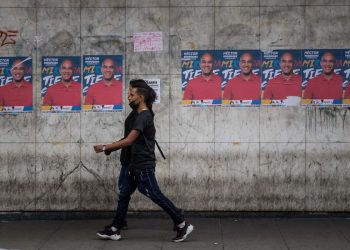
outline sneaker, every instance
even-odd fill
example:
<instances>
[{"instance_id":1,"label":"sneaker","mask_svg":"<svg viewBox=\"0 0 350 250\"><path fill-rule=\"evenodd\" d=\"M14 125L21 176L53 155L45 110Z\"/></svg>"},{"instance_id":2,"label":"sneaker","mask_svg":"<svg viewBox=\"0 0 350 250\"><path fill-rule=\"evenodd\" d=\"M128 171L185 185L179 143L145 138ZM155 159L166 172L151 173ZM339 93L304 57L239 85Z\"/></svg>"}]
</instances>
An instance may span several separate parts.
<instances>
[{"instance_id":1,"label":"sneaker","mask_svg":"<svg viewBox=\"0 0 350 250\"><path fill-rule=\"evenodd\" d=\"M116 241L121 239L121 237L120 230L113 231L112 229L112 225L107 225L104 230L100 231L97 232L97 235L105 239L109 239L114 240Z\"/></svg>"},{"instance_id":2,"label":"sneaker","mask_svg":"<svg viewBox=\"0 0 350 250\"><path fill-rule=\"evenodd\" d=\"M187 237L193 230L194 229L193 225L189 224L186 222L185 221L185 226L182 228L177 227L177 234L175 238L173 238L173 242L179 242L184 241Z\"/></svg>"}]
</instances>

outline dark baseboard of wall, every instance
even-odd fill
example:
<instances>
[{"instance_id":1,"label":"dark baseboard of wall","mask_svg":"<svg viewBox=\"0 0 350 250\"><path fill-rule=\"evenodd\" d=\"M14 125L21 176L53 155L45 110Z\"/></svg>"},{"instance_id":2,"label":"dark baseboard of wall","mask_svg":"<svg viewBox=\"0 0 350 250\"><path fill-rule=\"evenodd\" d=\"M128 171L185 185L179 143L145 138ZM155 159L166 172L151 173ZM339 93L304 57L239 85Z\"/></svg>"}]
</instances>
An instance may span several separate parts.
<instances>
[{"instance_id":1,"label":"dark baseboard of wall","mask_svg":"<svg viewBox=\"0 0 350 250\"><path fill-rule=\"evenodd\" d=\"M340 212L332 212L288 211L185 211L186 217L225 218L318 218L341 217L341 218L348 217L350 218L350 211ZM4 211L0 212L0 221L15 220L68 220L91 219L109 219L113 217L116 211L79 211L73 210L75 211ZM128 217L133 218L149 217L150 218L169 218L163 211L128 211Z\"/></svg>"}]
</instances>

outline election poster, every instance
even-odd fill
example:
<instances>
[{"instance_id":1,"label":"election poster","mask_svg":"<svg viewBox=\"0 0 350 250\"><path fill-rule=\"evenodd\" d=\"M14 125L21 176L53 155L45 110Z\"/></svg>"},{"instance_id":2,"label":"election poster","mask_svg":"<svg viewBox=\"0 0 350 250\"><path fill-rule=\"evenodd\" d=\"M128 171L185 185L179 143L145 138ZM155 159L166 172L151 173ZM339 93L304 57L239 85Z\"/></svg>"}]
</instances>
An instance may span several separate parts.
<instances>
[{"instance_id":1,"label":"election poster","mask_svg":"<svg viewBox=\"0 0 350 250\"><path fill-rule=\"evenodd\" d=\"M270 51L262 51L262 85L261 83L262 91L262 105L279 106L297 106L301 105L302 88L301 67L301 50L272 50Z\"/></svg>"},{"instance_id":2,"label":"election poster","mask_svg":"<svg viewBox=\"0 0 350 250\"><path fill-rule=\"evenodd\" d=\"M344 50L340 49L310 49L302 51L302 75L303 97L302 104L308 106L328 106L341 105L343 93L344 71L343 63L344 59Z\"/></svg>"},{"instance_id":3,"label":"election poster","mask_svg":"<svg viewBox=\"0 0 350 250\"><path fill-rule=\"evenodd\" d=\"M348 49L343 51L344 56L343 65L342 76L343 74L343 94L344 92L343 99L343 105L349 107L350 105L350 50Z\"/></svg>"},{"instance_id":4,"label":"election poster","mask_svg":"<svg viewBox=\"0 0 350 250\"><path fill-rule=\"evenodd\" d=\"M102 112L106 111L121 111L123 107L123 59L122 55L84 55L83 60L83 111L90 111Z\"/></svg>"},{"instance_id":5,"label":"election poster","mask_svg":"<svg viewBox=\"0 0 350 250\"><path fill-rule=\"evenodd\" d=\"M222 67L221 71L223 80L223 100L222 102L224 106L245 107L257 106L260 105L261 99L261 54L259 50L227 50L221 51L222 61L221 63Z\"/></svg>"},{"instance_id":6,"label":"election poster","mask_svg":"<svg viewBox=\"0 0 350 250\"><path fill-rule=\"evenodd\" d=\"M32 58L19 56L20 57L0 57L0 114L9 113L14 113L29 112L33 110L33 95L32 72Z\"/></svg>"},{"instance_id":7,"label":"election poster","mask_svg":"<svg viewBox=\"0 0 350 250\"><path fill-rule=\"evenodd\" d=\"M182 89L182 104L185 106L206 106L221 105L222 95L222 68L221 64L222 60L220 51L210 50L186 50L181 52L181 65L182 75L181 79Z\"/></svg>"},{"instance_id":8,"label":"election poster","mask_svg":"<svg viewBox=\"0 0 350 250\"><path fill-rule=\"evenodd\" d=\"M77 112L81 110L81 92L82 88L81 81L81 62L79 56L43 56L42 59L41 82L41 112Z\"/></svg>"}]
</instances>

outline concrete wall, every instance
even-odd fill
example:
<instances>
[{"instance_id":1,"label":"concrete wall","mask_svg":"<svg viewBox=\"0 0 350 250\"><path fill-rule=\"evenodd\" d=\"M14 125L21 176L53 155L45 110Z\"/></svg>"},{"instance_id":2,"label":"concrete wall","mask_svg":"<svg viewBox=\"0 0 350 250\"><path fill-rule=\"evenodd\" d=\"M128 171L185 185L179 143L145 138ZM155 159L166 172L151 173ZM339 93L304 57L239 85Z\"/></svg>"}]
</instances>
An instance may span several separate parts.
<instances>
[{"instance_id":1,"label":"concrete wall","mask_svg":"<svg viewBox=\"0 0 350 250\"><path fill-rule=\"evenodd\" d=\"M125 59L125 82L134 77L161 78L161 104L155 107L158 139L167 157L167 161L158 157L157 175L162 189L175 203L186 210L223 211L249 210L258 211L350 211L350 169L350 117L346 110L266 107L252 108L228 108L220 107L198 108L185 108L181 106L180 51L188 49L217 49L350 48L350 26L349 22L350 4L348 0L198 0L194 1L176 0L61 0L1 0L0 5L0 29L18 29L20 33L16 45L0 47L0 56L29 55L33 57L36 108L32 114L0 115L0 211L85 210L114 210L117 191L116 181L119 173L119 154L107 157L95 154L92 149L93 144L109 142L121 137L124 119L129 110L117 113L44 114L40 112L40 82L41 56L46 55L122 54ZM163 32L164 51L159 52L134 53L132 40L133 32L158 31ZM158 209L147 199L138 194L132 200L131 209Z\"/></svg>"}]
</instances>

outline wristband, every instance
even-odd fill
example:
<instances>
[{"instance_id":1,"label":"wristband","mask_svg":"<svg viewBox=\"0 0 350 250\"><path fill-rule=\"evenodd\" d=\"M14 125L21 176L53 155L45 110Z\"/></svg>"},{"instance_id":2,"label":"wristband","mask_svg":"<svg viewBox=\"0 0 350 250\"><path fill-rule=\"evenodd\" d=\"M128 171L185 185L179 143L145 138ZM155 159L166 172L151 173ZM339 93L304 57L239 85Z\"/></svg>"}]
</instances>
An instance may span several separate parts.
<instances>
[{"instance_id":1,"label":"wristband","mask_svg":"<svg viewBox=\"0 0 350 250\"><path fill-rule=\"evenodd\" d=\"M103 145L102 149L103 153L106 149L106 145Z\"/></svg>"}]
</instances>

